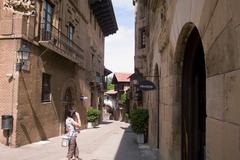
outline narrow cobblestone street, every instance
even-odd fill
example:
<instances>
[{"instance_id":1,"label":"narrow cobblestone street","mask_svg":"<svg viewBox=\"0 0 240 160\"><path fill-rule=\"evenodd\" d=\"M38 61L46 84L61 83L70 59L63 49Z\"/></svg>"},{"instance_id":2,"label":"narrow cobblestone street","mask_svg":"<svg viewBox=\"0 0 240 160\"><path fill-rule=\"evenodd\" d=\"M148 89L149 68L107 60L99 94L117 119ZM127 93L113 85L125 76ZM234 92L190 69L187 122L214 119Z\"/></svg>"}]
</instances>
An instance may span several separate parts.
<instances>
[{"instance_id":1,"label":"narrow cobblestone street","mask_svg":"<svg viewBox=\"0 0 240 160\"><path fill-rule=\"evenodd\" d=\"M129 124L123 122L113 121L108 121L98 126L97 128L91 129L82 130L78 137L78 141L80 153L80 157L84 160L141 160L141 157L145 156L140 154L142 149L139 150L135 134L129 128ZM61 147L61 137L55 137L57 138L52 138L48 141L44 141L28 145L23 146L18 148L11 148L1 145L0 146L0 160L66 160L66 156L67 148ZM144 151L144 153L149 154Z\"/></svg>"}]
</instances>

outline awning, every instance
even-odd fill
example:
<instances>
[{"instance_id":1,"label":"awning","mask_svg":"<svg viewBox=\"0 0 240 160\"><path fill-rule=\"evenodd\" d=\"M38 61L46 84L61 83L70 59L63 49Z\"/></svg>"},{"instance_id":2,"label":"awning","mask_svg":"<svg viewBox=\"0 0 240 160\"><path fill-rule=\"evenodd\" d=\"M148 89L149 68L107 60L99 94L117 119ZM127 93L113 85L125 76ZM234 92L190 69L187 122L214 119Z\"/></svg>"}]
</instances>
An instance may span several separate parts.
<instances>
[{"instance_id":1,"label":"awning","mask_svg":"<svg viewBox=\"0 0 240 160\"><path fill-rule=\"evenodd\" d=\"M107 95L114 95L118 93L118 92L114 90L110 90L104 93Z\"/></svg>"},{"instance_id":2,"label":"awning","mask_svg":"<svg viewBox=\"0 0 240 160\"><path fill-rule=\"evenodd\" d=\"M106 68L104 68L104 76L107 76L113 72L111 71Z\"/></svg>"}]
</instances>

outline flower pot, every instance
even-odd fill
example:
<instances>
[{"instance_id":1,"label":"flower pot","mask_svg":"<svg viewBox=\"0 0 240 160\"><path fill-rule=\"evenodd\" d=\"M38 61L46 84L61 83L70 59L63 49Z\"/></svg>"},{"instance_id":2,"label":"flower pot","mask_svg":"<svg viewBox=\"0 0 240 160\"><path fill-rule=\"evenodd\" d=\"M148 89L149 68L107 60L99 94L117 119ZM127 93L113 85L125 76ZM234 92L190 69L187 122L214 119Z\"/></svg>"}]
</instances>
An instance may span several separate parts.
<instances>
[{"instance_id":1,"label":"flower pot","mask_svg":"<svg viewBox=\"0 0 240 160\"><path fill-rule=\"evenodd\" d=\"M137 134L137 142L140 144L144 144L144 134L143 133L141 134Z\"/></svg>"},{"instance_id":2,"label":"flower pot","mask_svg":"<svg viewBox=\"0 0 240 160\"><path fill-rule=\"evenodd\" d=\"M93 123L92 122L88 122L87 127L88 128L93 128Z\"/></svg>"}]
</instances>

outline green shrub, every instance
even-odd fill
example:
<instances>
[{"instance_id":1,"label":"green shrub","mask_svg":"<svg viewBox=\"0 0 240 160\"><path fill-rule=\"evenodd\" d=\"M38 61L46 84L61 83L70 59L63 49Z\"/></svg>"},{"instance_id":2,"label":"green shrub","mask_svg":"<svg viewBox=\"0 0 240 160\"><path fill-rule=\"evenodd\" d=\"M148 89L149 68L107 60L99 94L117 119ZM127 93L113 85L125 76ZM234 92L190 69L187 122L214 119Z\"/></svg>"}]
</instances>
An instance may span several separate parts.
<instances>
[{"instance_id":1,"label":"green shrub","mask_svg":"<svg viewBox=\"0 0 240 160\"><path fill-rule=\"evenodd\" d=\"M99 120L100 115L100 111L97 109L90 107L87 112L87 118L88 122L95 122L98 118Z\"/></svg>"},{"instance_id":2,"label":"green shrub","mask_svg":"<svg viewBox=\"0 0 240 160\"><path fill-rule=\"evenodd\" d=\"M126 121L127 123L131 121L130 120L129 113L125 113L124 116L125 123Z\"/></svg>"},{"instance_id":3,"label":"green shrub","mask_svg":"<svg viewBox=\"0 0 240 160\"><path fill-rule=\"evenodd\" d=\"M124 92L121 96L120 101L121 99L122 104L125 104L127 100L127 94L125 93Z\"/></svg>"},{"instance_id":4,"label":"green shrub","mask_svg":"<svg viewBox=\"0 0 240 160\"><path fill-rule=\"evenodd\" d=\"M149 115L148 114L148 110L146 109L136 109L131 112L131 125L134 132L138 134L145 133L147 131L148 125L148 119Z\"/></svg>"},{"instance_id":5,"label":"green shrub","mask_svg":"<svg viewBox=\"0 0 240 160\"><path fill-rule=\"evenodd\" d=\"M127 113L125 113L125 118L128 119L129 119L129 114Z\"/></svg>"}]
</instances>

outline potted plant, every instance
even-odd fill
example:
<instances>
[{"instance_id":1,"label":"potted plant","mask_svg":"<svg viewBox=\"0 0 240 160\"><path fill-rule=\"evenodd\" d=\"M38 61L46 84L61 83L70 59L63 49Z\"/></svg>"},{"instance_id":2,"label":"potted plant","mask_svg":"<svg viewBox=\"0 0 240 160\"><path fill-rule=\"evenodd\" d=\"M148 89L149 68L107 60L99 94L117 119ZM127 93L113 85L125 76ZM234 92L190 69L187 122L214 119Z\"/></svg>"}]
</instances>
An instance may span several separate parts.
<instances>
[{"instance_id":1,"label":"potted plant","mask_svg":"<svg viewBox=\"0 0 240 160\"><path fill-rule=\"evenodd\" d=\"M125 113L125 117L124 118L126 123L129 123L130 122L129 117L129 113Z\"/></svg>"},{"instance_id":2,"label":"potted plant","mask_svg":"<svg viewBox=\"0 0 240 160\"><path fill-rule=\"evenodd\" d=\"M89 128L95 127L98 119L99 119L100 115L100 111L99 110L92 107L90 107L87 112L88 129Z\"/></svg>"},{"instance_id":3,"label":"potted plant","mask_svg":"<svg viewBox=\"0 0 240 160\"><path fill-rule=\"evenodd\" d=\"M131 114L131 123L130 121L132 129L137 135L137 139L138 143L144 143L144 133L148 132L147 131L148 125L148 119L149 115L148 114L148 110L146 109L135 109L137 110L133 110Z\"/></svg>"}]
</instances>

